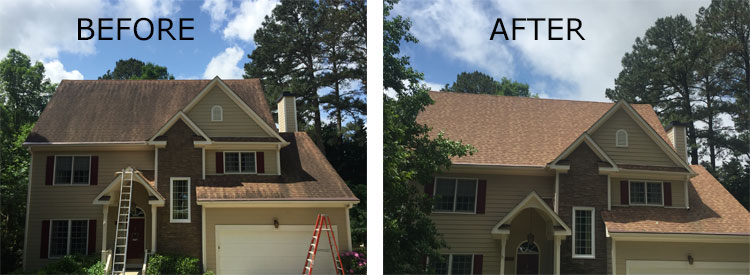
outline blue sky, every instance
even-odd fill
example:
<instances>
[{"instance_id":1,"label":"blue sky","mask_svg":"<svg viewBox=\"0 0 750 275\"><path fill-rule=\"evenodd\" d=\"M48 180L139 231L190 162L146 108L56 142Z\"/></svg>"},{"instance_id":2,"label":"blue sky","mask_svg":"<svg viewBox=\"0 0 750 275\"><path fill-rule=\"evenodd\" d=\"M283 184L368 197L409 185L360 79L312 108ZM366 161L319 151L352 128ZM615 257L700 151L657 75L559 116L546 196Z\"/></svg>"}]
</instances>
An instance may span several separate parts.
<instances>
[{"instance_id":1,"label":"blue sky","mask_svg":"<svg viewBox=\"0 0 750 275\"><path fill-rule=\"evenodd\" d=\"M0 2L0 33L4 34L0 41L0 51L4 56L11 47L28 54L33 60L44 62L47 74L54 83L64 79L95 79L114 67L116 60L132 58L165 66L178 79L208 78L218 75L223 78L241 78L244 64L249 61L246 57L255 47L251 36L260 25L264 15L268 14L278 2L274 0L253 0L239 1L217 0L198 1L146 0L108 1L100 0L45 1L37 0L13 0ZM77 41L77 19L81 17L93 18L96 26L96 18L112 17L117 18L133 18L129 23L131 28L135 20L142 17L149 18L156 22L156 18L171 18L175 24L172 33L178 35L177 25L179 18L195 18L189 24L196 28L185 32L196 40L172 40L166 37L160 41L155 35L148 41L136 40L131 29L123 33L123 39L109 41L101 40ZM109 36L114 36L116 32L108 29ZM144 28L141 34L148 33Z\"/></svg>"},{"instance_id":2,"label":"blue sky","mask_svg":"<svg viewBox=\"0 0 750 275\"><path fill-rule=\"evenodd\" d=\"M507 77L517 81L528 83L532 92L548 98L605 101L604 90L614 86L614 80L621 69L620 61L624 53L630 51L636 37L642 36L657 18L682 14L694 21L698 8L709 5L709 1L685 0L646 1L642 0L614 1L592 1L588 0L560 1L534 0L526 1L402 0L392 12L412 19L412 32L421 42L402 46L402 53L411 57L413 67L424 73L426 84L436 90L448 83L452 83L460 72L478 70L489 74L496 79ZM533 40L533 22L523 23L526 30L518 32L516 41L488 40L498 17L503 19L507 31L511 29L513 18L579 18L582 22L581 33L587 40L574 40L551 41L546 39L547 22L539 22L540 40Z\"/></svg>"}]
</instances>

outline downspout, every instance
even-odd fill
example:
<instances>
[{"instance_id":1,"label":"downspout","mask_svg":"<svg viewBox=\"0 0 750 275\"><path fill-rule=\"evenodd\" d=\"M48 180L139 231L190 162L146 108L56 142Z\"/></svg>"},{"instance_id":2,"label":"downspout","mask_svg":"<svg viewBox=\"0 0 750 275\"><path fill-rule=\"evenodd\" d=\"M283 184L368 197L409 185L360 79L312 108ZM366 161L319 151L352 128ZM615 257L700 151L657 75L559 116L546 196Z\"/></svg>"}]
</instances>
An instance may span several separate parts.
<instances>
[{"instance_id":1,"label":"downspout","mask_svg":"<svg viewBox=\"0 0 750 275\"><path fill-rule=\"evenodd\" d=\"M27 198L25 224L24 244L22 264L22 270L26 273L26 268L28 244L28 237L29 223L30 201L30 192L32 184L32 172L34 161L34 155L30 147L28 149L30 156L28 180L27 191Z\"/></svg>"},{"instance_id":2,"label":"downspout","mask_svg":"<svg viewBox=\"0 0 750 275\"><path fill-rule=\"evenodd\" d=\"M345 208L346 226L348 234L348 250L351 251L353 250L352 241L352 236L350 222L350 217L349 212L350 214L349 208L350 210L353 206L353 204L348 204L347 208L346 206Z\"/></svg>"}]
</instances>

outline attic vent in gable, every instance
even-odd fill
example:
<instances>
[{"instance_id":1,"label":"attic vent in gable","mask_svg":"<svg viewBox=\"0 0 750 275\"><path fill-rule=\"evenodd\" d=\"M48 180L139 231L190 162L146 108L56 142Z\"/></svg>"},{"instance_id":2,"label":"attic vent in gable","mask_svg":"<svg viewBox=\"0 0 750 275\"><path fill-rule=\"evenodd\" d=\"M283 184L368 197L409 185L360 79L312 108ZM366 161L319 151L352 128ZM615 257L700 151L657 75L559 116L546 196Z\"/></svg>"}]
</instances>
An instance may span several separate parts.
<instances>
[{"instance_id":1,"label":"attic vent in gable","mask_svg":"<svg viewBox=\"0 0 750 275\"><path fill-rule=\"evenodd\" d=\"M619 147L628 147L628 132L623 129L619 129L616 133L616 146Z\"/></svg>"},{"instance_id":2,"label":"attic vent in gable","mask_svg":"<svg viewBox=\"0 0 750 275\"><path fill-rule=\"evenodd\" d=\"M223 109L221 106L217 105L216 105L211 108L211 121L223 121Z\"/></svg>"}]
</instances>

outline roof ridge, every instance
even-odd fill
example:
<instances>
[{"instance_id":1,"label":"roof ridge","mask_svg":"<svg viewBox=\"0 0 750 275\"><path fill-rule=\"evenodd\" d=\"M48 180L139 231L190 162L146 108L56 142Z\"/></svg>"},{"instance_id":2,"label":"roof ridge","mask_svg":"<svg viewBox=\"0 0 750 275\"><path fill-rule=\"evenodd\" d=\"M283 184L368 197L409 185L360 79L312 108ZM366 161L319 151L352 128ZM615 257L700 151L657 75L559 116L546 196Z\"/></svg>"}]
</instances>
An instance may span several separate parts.
<instances>
[{"instance_id":1,"label":"roof ridge","mask_svg":"<svg viewBox=\"0 0 750 275\"><path fill-rule=\"evenodd\" d=\"M437 91L428 91L431 93L450 94L461 95L484 96L500 98L510 98L524 100L532 100L555 101L562 101L582 103L587 103L608 104L612 105L617 104L614 102L605 102L595 101L579 100L567 99L545 98L524 97L516 96L509 96L503 95L485 94L465 93L459 92ZM634 104L628 103L631 105L651 105L649 104Z\"/></svg>"},{"instance_id":2,"label":"roof ridge","mask_svg":"<svg viewBox=\"0 0 750 275\"><path fill-rule=\"evenodd\" d=\"M155 81L176 82L189 82L196 81L194 82L203 81L210 81L213 79L173 79L165 81L165 79L64 79L60 82L96 82L94 81L101 82L151 82ZM259 78L243 78L241 79L222 79L222 81L233 81L254 80L259 80Z\"/></svg>"}]
</instances>

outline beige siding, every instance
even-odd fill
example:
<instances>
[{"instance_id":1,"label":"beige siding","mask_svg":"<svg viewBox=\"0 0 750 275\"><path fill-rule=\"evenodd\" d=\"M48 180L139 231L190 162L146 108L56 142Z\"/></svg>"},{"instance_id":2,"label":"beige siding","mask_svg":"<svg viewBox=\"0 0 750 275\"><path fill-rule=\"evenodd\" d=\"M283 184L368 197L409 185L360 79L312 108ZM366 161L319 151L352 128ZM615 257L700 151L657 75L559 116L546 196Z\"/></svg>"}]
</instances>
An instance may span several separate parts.
<instances>
[{"instance_id":1,"label":"beige siding","mask_svg":"<svg viewBox=\"0 0 750 275\"><path fill-rule=\"evenodd\" d=\"M677 154L687 162L687 150L686 129L684 126L673 126L667 134L669 138L672 143Z\"/></svg>"},{"instance_id":2,"label":"beige siding","mask_svg":"<svg viewBox=\"0 0 750 275\"><path fill-rule=\"evenodd\" d=\"M666 182L670 182L672 191L672 207L685 207L685 182L676 180L665 180L645 179L650 180ZM621 181L626 181L629 179L611 177L611 198L613 206L623 205L621 202L620 193ZM637 179L631 179L634 180L644 180L642 177Z\"/></svg>"},{"instance_id":3,"label":"beige siding","mask_svg":"<svg viewBox=\"0 0 750 275\"><path fill-rule=\"evenodd\" d=\"M443 234L449 248L444 253L464 253L483 254L483 272L487 274L500 274L500 241L493 239L490 233L492 228L523 199L532 191L536 191L543 199L554 198L554 177L503 175L449 174L445 177L479 178L487 180L486 203L485 214L464 214L436 213L431 216L437 227L439 232ZM508 244L506 253L509 258L516 248ZM506 270L513 270L510 262L506 262ZM539 246L547 246L540 242Z\"/></svg>"},{"instance_id":4,"label":"beige siding","mask_svg":"<svg viewBox=\"0 0 750 275\"><path fill-rule=\"evenodd\" d=\"M667 155L636 123L625 111L619 110L595 132L592 136L595 141L612 159L616 164L627 164L678 167ZM628 147L616 147L615 142L615 134L619 129L623 129L627 131L628 137Z\"/></svg>"},{"instance_id":5,"label":"beige siding","mask_svg":"<svg viewBox=\"0 0 750 275\"><path fill-rule=\"evenodd\" d=\"M343 208L206 208L205 212L206 262L206 266L208 270L216 270L216 244L215 225L272 225L274 220L277 219L281 225L314 225L318 213L327 213L331 218L331 222L338 227L338 244L341 252L347 251L349 242L349 229L346 225L346 210Z\"/></svg>"},{"instance_id":6,"label":"beige siding","mask_svg":"<svg viewBox=\"0 0 750 275\"><path fill-rule=\"evenodd\" d=\"M188 116L210 137L268 137L269 135L249 116L219 88L217 87L210 91L188 112ZM223 107L223 121L211 121L211 108L216 105Z\"/></svg>"},{"instance_id":7,"label":"beige siding","mask_svg":"<svg viewBox=\"0 0 750 275\"><path fill-rule=\"evenodd\" d=\"M279 125L280 131L285 132L293 132L297 131L296 123L296 105L295 101L293 97L285 97L277 103L277 109Z\"/></svg>"},{"instance_id":8,"label":"beige siding","mask_svg":"<svg viewBox=\"0 0 750 275\"><path fill-rule=\"evenodd\" d=\"M278 174L278 157L276 151L269 151L263 150L264 154L265 166L265 174ZM216 174L216 152L220 151L206 150L205 155L206 174ZM230 150L233 151L243 151L241 150ZM249 149L245 151L253 151Z\"/></svg>"},{"instance_id":9,"label":"beige siding","mask_svg":"<svg viewBox=\"0 0 750 275\"><path fill-rule=\"evenodd\" d=\"M35 271L50 262L46 259L40 259L41 231L42 220L53 219L97 219L97 252L101 246L103 206L91 204L94 199L114 178L114 173L128 166L132 166L138 169L149 170L154 170L154 151L132 152L94 152L78 151L76 152L34 152L33 157L31 181L28 237L26 266L28 271ZM98 186L65 186L45 185L46 160L48 155L95 155L99 157Z\"/></svg>"},{"instance_id":10,"label":"beige siding","mask_svg":"<svg viewBox=\"0 0 750 275\"><path fill-rule=\"evenodd\" d=\"M633 260L674 261L687 261L687 254L692 255L696 262L747 262L750 257L750 244L732 244L710 243L688 243L666 242L615 242L616 254L616 274L626 274L626 260Z\"/></svg>"}]
</instances>

